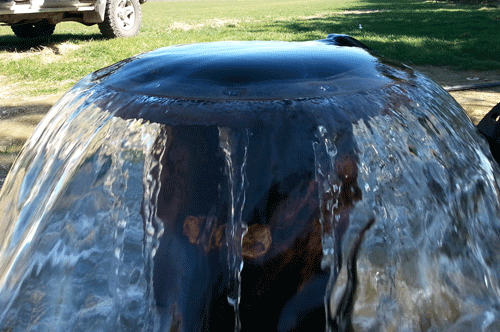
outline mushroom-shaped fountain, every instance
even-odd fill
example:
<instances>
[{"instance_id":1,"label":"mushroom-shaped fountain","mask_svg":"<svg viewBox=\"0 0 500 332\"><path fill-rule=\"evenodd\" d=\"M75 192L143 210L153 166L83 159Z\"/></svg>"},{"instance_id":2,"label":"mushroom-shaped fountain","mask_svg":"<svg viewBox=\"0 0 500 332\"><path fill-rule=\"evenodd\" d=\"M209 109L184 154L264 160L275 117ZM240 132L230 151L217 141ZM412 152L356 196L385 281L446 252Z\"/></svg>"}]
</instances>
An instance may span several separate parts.
<instances>
[{"instance_id":1,"label":"mushroom-shaped fountain","mask_svg":"<svg viewBox=\"0 0 500 332\"><path fill-rule=\"evenodd\" d=\"M498 168L484 140L459 105L442 88L412 69L379 58L348 36L333 35L324 40L307 42L219 42L168 47L133 57L96 72L81 80L53 107L27 143L1 189L0 210L0 331L377 331L491 331L500 329L500 214Z\"/></svg>"}]
</instances>

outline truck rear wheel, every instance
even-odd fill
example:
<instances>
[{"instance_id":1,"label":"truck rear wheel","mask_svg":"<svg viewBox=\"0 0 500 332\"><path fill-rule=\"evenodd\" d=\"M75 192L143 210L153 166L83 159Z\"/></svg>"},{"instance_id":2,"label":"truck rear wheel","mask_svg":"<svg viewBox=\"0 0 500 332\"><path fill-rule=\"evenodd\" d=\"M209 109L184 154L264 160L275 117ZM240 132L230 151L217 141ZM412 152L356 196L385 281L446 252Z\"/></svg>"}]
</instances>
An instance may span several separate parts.
<instances>
[{"instance_id":1,"label":"truck rear wheel","mask_svg":"<svg viewBox=\"0 0 500 332\"><path fill-rule=\"evenodd\" d=\"M55 24L50 24L47 20L43 20L34 23L30 23L16 24L11 26L12 30L17 37L24 38L47 37L51 36L55 29Z\"/></svg>"},{"instance_id":2,"label":"truck rear wheel","mask_svg":"<svg viewBox=\"0 0 500 332\"><path fill-rule=\"evenodd\" d=\"M99 29L104 36L109 38L122 37L128 37L135 36L139 31L141 20L141 8L138 0L108 0L106 7L104 22L99 24Z\"/></svg>"}]
</instances>

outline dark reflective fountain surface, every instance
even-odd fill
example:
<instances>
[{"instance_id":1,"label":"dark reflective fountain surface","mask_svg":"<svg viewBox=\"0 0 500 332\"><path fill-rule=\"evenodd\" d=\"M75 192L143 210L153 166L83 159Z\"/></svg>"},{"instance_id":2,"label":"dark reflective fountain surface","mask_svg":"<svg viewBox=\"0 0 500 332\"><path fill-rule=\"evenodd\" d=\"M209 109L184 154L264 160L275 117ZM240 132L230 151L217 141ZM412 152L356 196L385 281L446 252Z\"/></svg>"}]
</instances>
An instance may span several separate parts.
<instances>
[{"instance_id":1,"label":"dark reflective fountain surface","mask_svg":"<svg viewBox=\"0 0 500 332\"><path fill-rule=\"evenodd\" d=\"M0 331L350 331L496 331L500 329L500 215L498 171L486 144L458 104L436 84L408 68L389 64L358 47L338 46L331 40L301 43L269 42L225 42L171 47L140 55L99 71L83 79L56 104L34 133L8 176L0 194Z\"/></svg>"}]
</instances>

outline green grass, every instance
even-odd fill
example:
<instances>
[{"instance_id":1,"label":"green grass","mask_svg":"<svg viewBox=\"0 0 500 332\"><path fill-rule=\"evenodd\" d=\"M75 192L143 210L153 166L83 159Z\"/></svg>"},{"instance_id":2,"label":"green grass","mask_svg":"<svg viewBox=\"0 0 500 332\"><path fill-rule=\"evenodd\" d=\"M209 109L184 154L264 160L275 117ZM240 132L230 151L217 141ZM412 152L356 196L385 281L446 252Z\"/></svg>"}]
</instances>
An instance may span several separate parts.
<instances>
[{"instance_id":1,"label":"green grass","mask_svg":"<svg viewBox=\"0 0 500 332\"><path fill-rule=\"evenodd\" d=\"M0 147L0 156L4 156L17 155L21 150L24 144L24 142L22 143L18 143L4 147Z\"/></svg>"},{"instance_id":2,"label":"green grass","mask_svg":"<svg viewBox=\"0 0 500 332\"><path fill-rule=\"evenodd\" d=\"M489 8L410 0L212 0L190 1L148 2L142 6L143 14L143 24L140 34L135 38L106 40L102 38L96 26L89 27L76 23L62 23L57 26L55 33L49 40L21 40L14 36L9 27L0 26L0 80L24 86L26 94L36 95L60 92L66 90L80 78L93 71L139 53L170 45L225 40L275 40L298 41L321 39L329 33L346 33L360 40L384 56L413 65L426 65L447 66L457 69L500 70L500 8ZM367 13L361 11L375 9L383 11ZM340 14L349 10L351 14Z\"/></svg>"}]
</instances>

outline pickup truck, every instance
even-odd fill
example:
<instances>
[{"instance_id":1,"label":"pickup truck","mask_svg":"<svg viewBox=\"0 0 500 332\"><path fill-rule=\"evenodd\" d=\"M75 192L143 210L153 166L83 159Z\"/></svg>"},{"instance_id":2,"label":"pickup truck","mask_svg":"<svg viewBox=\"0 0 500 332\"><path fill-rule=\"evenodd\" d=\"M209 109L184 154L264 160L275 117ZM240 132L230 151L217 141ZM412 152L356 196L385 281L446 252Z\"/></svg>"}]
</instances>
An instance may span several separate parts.
<instances>
[{"instance_id":1,"label":"pickup truck","mask_svg":"<svg viewBox=\"0 0 500 332\"><path fill-rule=\"evenodd\" d=\"M47 37L53 34L56 24L66 21L75 21L87 25L98 24L101 33L107 38L135 36L138 32L141 22L141 10L140 5L147 0L0 0L0 24L9 25L16 36L23 38Z\"/></svg>"}]
</instances>

